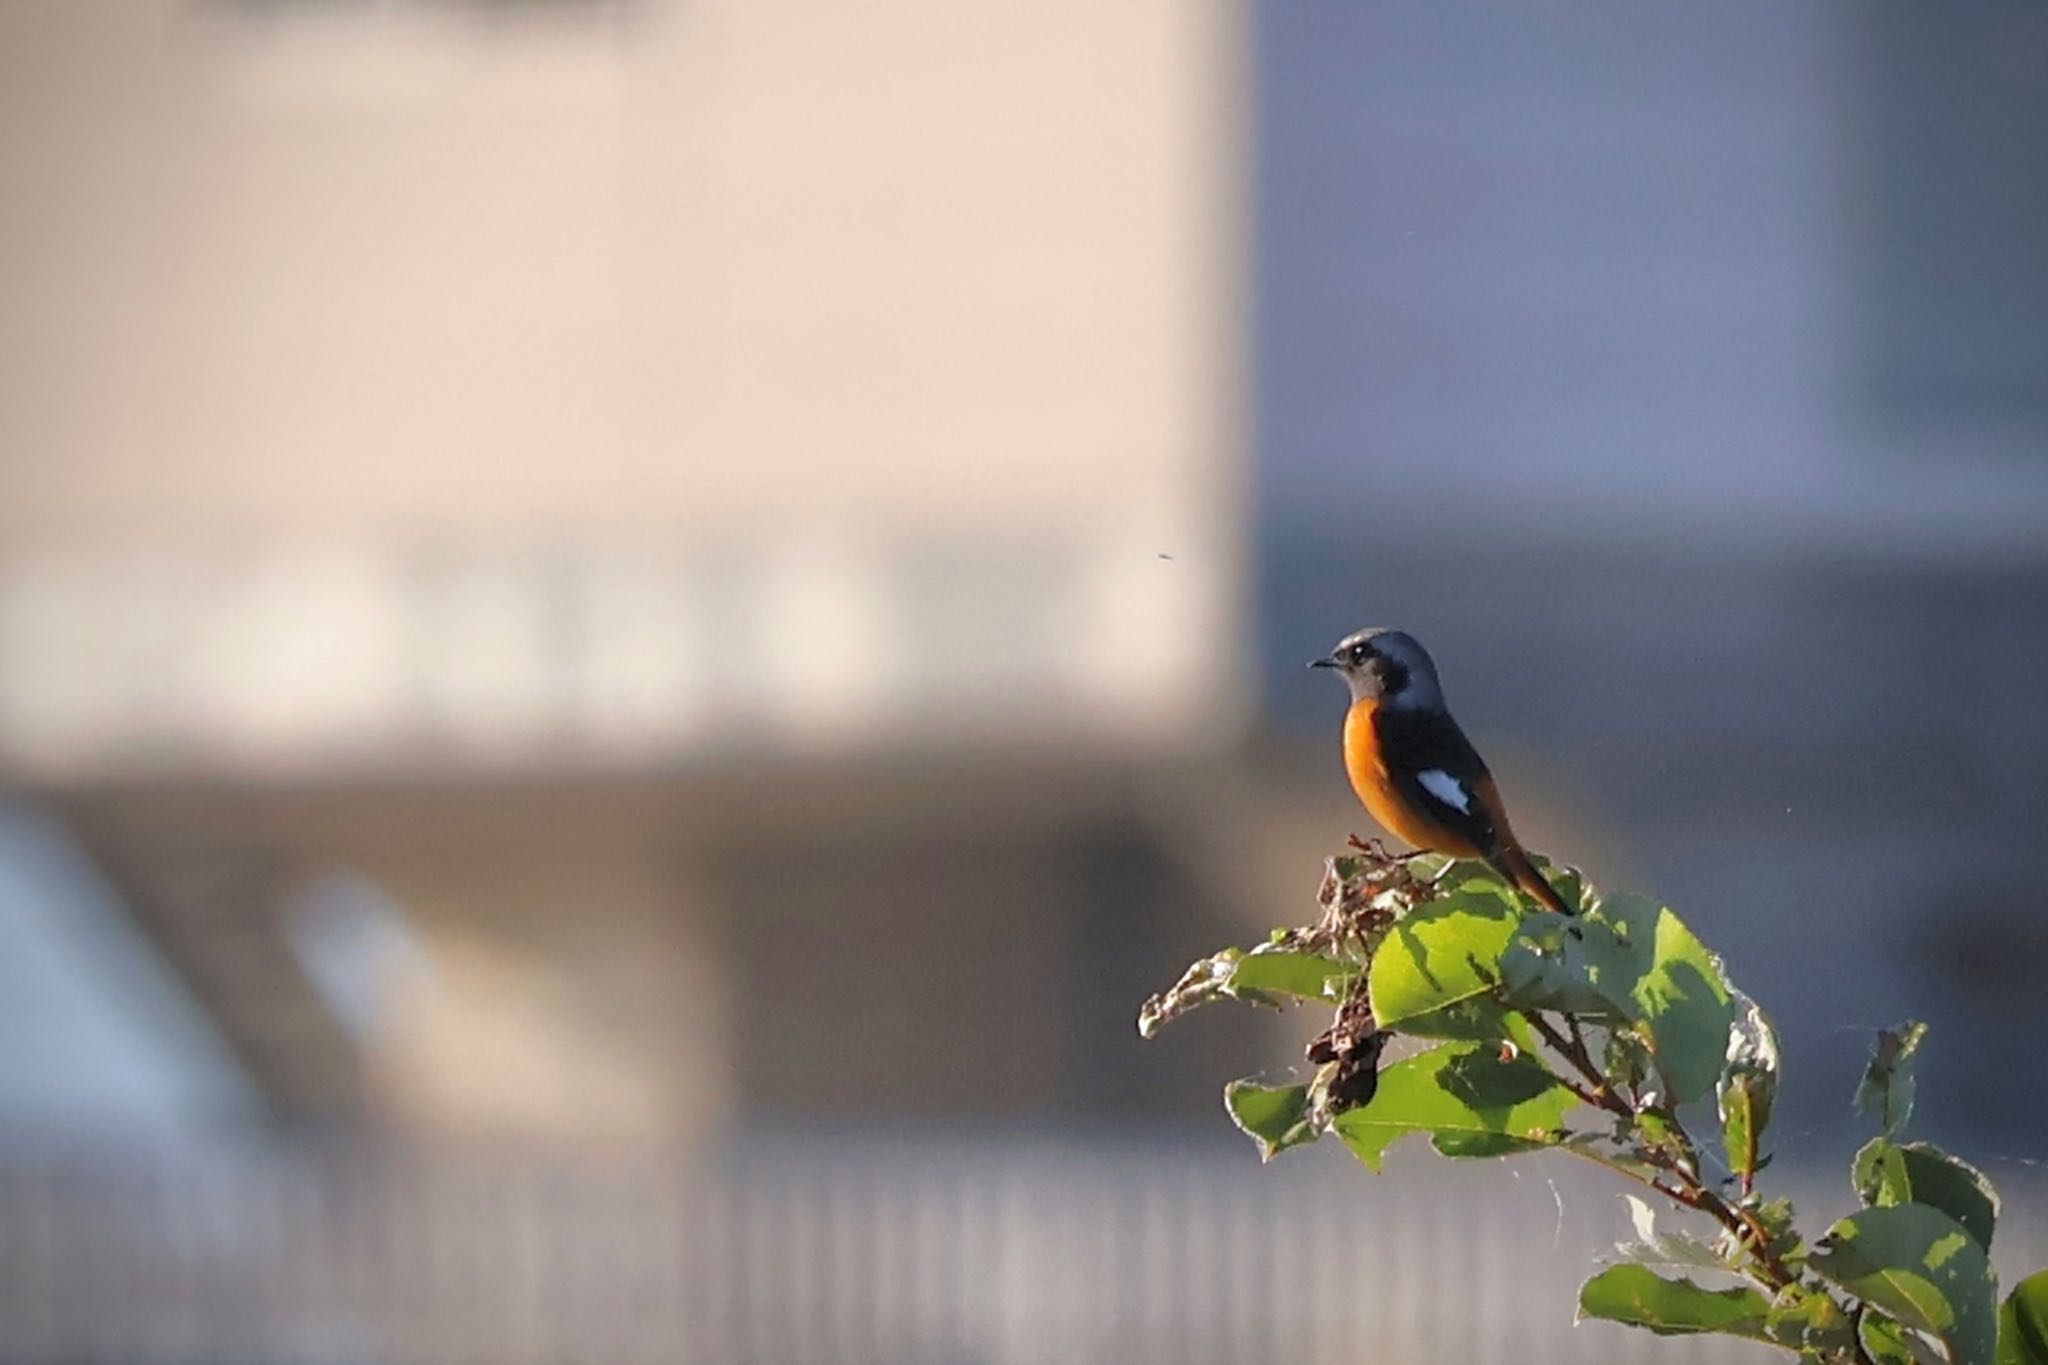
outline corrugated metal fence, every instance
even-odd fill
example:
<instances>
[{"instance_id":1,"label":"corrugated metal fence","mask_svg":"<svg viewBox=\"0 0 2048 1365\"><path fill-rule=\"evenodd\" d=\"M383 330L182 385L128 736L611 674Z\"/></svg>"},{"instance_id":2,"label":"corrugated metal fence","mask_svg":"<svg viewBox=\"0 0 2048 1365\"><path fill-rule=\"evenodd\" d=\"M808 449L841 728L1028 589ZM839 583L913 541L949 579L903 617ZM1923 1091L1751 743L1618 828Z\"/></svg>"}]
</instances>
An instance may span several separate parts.
<instances>
[{"instance_id":1,"label":"corrugated metal fence","mask_svg":"<svg viewBox=\"0 0 2048 1365\"><path fill-rule=\"evenodd\" d=\"M47 1154L0 1158L0 1357L12 1361L399 1363L732 1362L766 1365L1057 1365L1280 1361L1422 1365L1475 1362L1759 1360L1774 1354L1720 1343L1658 1340L1604 1325L1571 1326L1572 1289L1619 1220L1613 1184L1563 1169L1556 1159L1451 1168L1420 1155L1375 1182L1335 1153L1309 1152L1262 1169L1237 1147L849 1143L816 1138L754 1145L725 1160L691 1163L636 1156L399 1152L340 1146L199 1151L140 1159Z\"/></svg>"}]
</instances>

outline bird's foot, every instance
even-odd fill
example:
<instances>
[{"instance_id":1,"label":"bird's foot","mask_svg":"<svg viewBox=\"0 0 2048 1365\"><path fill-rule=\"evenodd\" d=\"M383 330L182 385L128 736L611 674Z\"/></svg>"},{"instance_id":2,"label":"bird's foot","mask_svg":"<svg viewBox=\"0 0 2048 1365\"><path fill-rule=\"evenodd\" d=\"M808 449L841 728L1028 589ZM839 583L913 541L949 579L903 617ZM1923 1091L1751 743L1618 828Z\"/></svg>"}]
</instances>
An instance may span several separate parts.
<instances>
[{"instance_id":1,"label":"bird's foot","mask_svg":"<svg viewBox=\"0 0 2048 1365\"><path fill-rule=\"evenodd\" d=\"M1410 861L1420 855L1423 850L1412 850L1402 853L1395 853L1389 850L1380 838L1362 839L1354 833L1348 836L1347 842L1350 847L1368 855L1384 865L1405 867Z\"/></svg>"},{"instance_id":2,"label":"bird's foot","mask_svg":"<svg viewBox=\"0 0 2048 1365\"><path fill-rule=\"evenodd\" d=\"M1354 833L1347 837L1347 846L1383 861L1392 861L1391 856L1378 838L1362 839Z\"/></svg>"}]
</instances>

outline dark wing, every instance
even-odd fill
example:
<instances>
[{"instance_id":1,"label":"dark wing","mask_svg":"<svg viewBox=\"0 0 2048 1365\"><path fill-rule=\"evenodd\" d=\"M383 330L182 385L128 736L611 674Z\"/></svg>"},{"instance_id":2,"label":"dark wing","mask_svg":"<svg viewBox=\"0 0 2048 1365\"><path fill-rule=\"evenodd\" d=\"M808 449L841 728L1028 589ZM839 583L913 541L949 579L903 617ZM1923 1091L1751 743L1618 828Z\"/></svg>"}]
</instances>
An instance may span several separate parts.
<instances>
[{"instance_id":1,"label":"dark wing","mask_svg":"<svg viewBox=\"0 0 2048 1365\"><path fill-rule=\"evenodd\" d=\"M1375 716L1378 743L1391 785L1410 808L1424 813L1490 860L1498 857L1502 843L1495 788L1485 764L1454 719L1446 713L1407 713L1387 708Z\"/></svg>"}]
</instances>

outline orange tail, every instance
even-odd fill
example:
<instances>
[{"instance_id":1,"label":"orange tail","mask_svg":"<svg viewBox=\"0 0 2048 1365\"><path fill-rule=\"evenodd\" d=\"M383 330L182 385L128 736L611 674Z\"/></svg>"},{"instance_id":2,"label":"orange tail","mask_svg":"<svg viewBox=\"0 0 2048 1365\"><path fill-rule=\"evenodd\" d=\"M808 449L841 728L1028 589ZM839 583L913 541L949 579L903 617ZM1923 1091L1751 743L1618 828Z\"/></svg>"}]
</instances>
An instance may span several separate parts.
<instances>
[{"instance_id":1,"label":"orange tail","mask_svg":"<svg viewBox=\"0 0 2048 1365\"><path fill-rule=\"evenodd\" d=\"M1541 872L1517 844L1508 844L1496 859L1489 860L1494 869L1515 886L1550 911L1568 915L1572 912Z\"/></svg>"}]
</instances>

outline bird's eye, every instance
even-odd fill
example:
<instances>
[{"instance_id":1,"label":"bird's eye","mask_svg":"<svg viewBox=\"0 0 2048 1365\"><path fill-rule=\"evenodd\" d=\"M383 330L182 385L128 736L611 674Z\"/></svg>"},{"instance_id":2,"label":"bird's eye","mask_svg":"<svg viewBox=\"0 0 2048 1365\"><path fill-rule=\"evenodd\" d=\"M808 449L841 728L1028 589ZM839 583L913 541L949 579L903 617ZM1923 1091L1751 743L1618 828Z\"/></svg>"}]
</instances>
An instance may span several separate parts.
<instances>
[{"instance_id":1,"label":"bird's eye","mask_svg":"<svg viewBox=\"0 0 2048 1365\"><path fill-rule=\"evenodd\" d=\"M1354 665L1362 665L1368 657L1368 652L1365 646L1361 644L1352 646L1348 653L1350 662Z\"/></svg>"}]
</instances>

